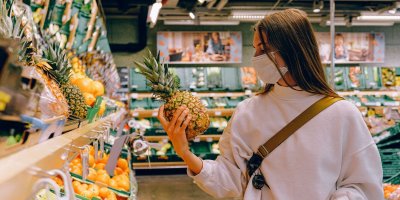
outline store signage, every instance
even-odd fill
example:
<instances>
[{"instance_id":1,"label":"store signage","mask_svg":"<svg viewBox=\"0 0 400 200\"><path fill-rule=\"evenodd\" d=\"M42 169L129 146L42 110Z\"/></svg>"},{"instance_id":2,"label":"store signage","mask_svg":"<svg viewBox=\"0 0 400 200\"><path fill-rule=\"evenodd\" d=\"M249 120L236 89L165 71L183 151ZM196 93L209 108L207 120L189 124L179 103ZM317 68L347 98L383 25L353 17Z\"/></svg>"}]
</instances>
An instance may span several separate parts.
<instances>
[{"instance_id":1,"label":"store signage","mask_svg":"<svg viewBox=\"0 0 400 200\"><path fill-rule=\"evenodd\" d=\"M335 33L334 43L335 47L334 52L335 63L339 64L343 64L350 63L348 64L359 63L384 63L385 47L385 42L384 33ZM331 60L331 40L329 32L318 32L316 34L319 46L320 56L322 63L329 64Z\"/></svg>"},{"instance_id":2,"label":"store signage","mask_svg":"<svg viewBox=\"0 0 400 200\"><path fill-rule=\"evenodd\" d=\"M242 36L241 32L157 32L157 49L160 53L160 60L164 60L166 63L175 64L211 64L218 63L216 64L242 63Z\"/></svg>"}]
</instances>

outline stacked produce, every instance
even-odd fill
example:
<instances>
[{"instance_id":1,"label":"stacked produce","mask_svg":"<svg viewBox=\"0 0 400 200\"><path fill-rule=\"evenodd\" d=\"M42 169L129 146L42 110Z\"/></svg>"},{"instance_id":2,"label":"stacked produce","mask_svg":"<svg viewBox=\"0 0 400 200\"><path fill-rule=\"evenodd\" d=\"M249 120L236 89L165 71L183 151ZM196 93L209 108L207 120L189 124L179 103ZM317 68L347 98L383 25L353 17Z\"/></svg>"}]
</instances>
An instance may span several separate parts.
<instances>
[{"instance_id":1,"label":"stacked produce","mask_svg":"<svg viewBox=\"0 0 400 200\"><path fill-rule=\"evenodd\" d=\"M384 184L384 196L386 200L400 200L400 185Z\"/></svg>"},{"instance_id":2,"label":"stacked produce","mask_svg":"<svg viewBox=\"0 0 400 200\"><path fill-rule=\"evenodd\" d=\"M95 183L104 188L108 188L111 194L112 193L110 189L118 190L121 191L130 192L130 182L129 178L130 172L128 161L126 159L120 158L118 159L116 168L115 168L113 177L111 177L104 168L108 160L109 154L104 153L102 158L96 161L94 157L95 151L92 145L89 151L89 157L88 161L89 167L89 172L86 179ZM75 193L89 198L96 197L102 197L103 200L105 195L88 190L90 188L86 188L85 184L75 183L76 181L73 184ZM82 176L82 160L80 156L77 156L70 164L70 173ZM112 198L108 197L107 200ZM102 191L102 188L98 189ZM100 151L99 156L100 158Z\"/></svg>"}]
</instances>

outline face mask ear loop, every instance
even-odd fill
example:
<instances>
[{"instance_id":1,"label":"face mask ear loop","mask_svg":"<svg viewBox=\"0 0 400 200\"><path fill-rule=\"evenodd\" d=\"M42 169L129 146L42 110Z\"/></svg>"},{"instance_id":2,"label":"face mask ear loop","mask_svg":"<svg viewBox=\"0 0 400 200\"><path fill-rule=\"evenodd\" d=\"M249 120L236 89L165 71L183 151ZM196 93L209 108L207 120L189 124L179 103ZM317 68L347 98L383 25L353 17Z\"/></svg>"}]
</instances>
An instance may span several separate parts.
<instances>
[{"instance_id":1,"label":"face mask ear loop","mask_svg":"<svg viewBox=\"0 0 400 200\"><path fill-rule=\"evenodd\" d=\"M288 83L277 64L274 58L273 60L270 55L267 53L267 49L266 44L264 40L262 32L263 30L262 31L263 26L259 25L258 28L259 36L264 49L264 53L269 57L274 64L285 83L292 89L298 91L303 91L300 89L301 90L296 89ZM262 19L262 23L266 22L264 21L266 20Z\"/></svg>"}]
</instances>

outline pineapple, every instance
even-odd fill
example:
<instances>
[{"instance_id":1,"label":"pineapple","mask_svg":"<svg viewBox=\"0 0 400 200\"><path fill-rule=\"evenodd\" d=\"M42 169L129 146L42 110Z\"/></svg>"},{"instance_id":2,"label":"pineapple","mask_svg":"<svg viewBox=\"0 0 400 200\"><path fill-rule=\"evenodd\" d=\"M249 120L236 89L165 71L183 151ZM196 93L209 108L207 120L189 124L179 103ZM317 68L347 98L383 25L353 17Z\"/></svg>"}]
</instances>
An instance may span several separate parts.
<instances>
[{"instance_id":1,"label":"pineapple","mask_svg":"<svg viewBox=\"0 0 400 200\"><path fill-rule=\"evenodd\" d=\"M85 104L85 100L82 93L79 88L71 84L69 80L71 75L71 71L72 67L69 64L66 51L65 51L59 47L56 41L49 39L48 42L49 46L43 50L43 56L50 66L43 63L43 61L36 65L41 68L44 74L46 75L57 83L55 86L52 81L49 81L49 87L59 95L63 95L66 99L68 103L69 107L69 115L81 119L85 119L87 114L87 105Z\"/></svg>"},{"instance_id":2,"label":"pineapple","mask_svg":"<svg viewBox=\"0 0 400 200\"><path fill-rule=\"evenodd\" d=\"M135 61L136 66L145 77L150 81L150 86L155 96L165 101L164 110L164 115L167 120L171 121L174 113L178 108L184 105L188 108L192 118L186 131L187 140L190 140L201 134L208 129L210 122L209 117L204 106L201 102L200 99L194 96L190 92L184 91L179 91L178 88L180 87L179 78L169 70L167 65L159 62L159 54L156 59L149 50L149 56L144 58L144 63L139 63Z\"/></svg>"}]
</instances>

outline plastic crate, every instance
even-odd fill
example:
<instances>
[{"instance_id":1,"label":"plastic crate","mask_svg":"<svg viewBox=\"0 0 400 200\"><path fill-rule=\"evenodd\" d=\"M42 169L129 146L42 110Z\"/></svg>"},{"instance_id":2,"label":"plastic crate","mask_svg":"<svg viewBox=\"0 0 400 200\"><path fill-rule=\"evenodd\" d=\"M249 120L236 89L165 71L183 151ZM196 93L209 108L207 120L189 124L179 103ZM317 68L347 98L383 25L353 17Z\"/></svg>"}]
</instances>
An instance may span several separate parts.
<instances>
[{"instance_id":1,"label":"plastic crate","mask_svg":"<svg viewBox=\"0 0 400 200\"><path fill-rule=\"evenodd\" d=\"M389 177L391 178L384 179L384 183L399 184L400 184L400 172L399 172L393 176Z\"/></svg>"},{"instance_id":2,"label":"plastic crate","mask_svg":"<svg viewBox=\"0 0 400 200\"><path fill-rule=\"evenodd\" d=\"M400 160L400 149L380 149L380 151L379 151L382 161L382 162L387 160L391 161L389 160Z\"/></svg>"}]
</instances>

